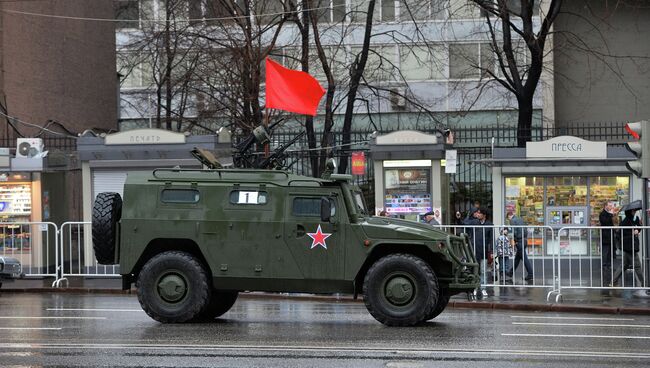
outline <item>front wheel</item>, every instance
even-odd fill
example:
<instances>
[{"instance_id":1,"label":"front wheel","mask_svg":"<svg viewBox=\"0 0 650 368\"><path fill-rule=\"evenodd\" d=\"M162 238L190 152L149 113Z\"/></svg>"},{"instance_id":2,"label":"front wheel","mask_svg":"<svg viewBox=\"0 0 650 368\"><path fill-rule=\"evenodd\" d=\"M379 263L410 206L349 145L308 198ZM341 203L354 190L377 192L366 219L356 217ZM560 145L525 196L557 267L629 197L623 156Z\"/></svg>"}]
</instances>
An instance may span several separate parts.
<instances>
[{"instance_id":1,"label":"front wheel","mask_svg":"<svg viewBox=\"0 0 650 368\"><path fill-rule=\"evenodd\" d=\"M439 295L437 278L430 266L420 258L409 254L393 254L384 257L375 262L368 271L365 277L363 287L364 301L368 310L374 318L385 325L394 326L411 326L422 322L432 313L438 302Z\"/></svg>"},{"instance_id":2,"label":"front wheel","mask_svg":"<svg viewBox=\"0 0 650 368\"><path fill-rule=\"evenodd\" d=\"M213 290L209 300L205 308L195 319L197 321L210 321L221 316L230 310L238 298L238 291L227 291Z\"/></svg>"},{"instance_id":3,"label":"front wheel","mask_svg":"<svg viewBox=\"0 0 650 368\"><path fill-rule=\"evenodd\" d=\"M444 311L448 304L450 299L450 295L441 295L443 294L439 295L438 301L435 307L431 313L431 314L426 317L425 320L429 320L433 319L439 315Z\"/></svg>"},{"instance_id":4,"label":"front wheel","mask_svg":"<svg viewBox=\"0 0 650 368\"><path fill-rule=\"evenodd\" d=\"M157 255L150 259L141 270L136 284L138 299L143 309L151 318L164 323L180 323L188 321L194 318L205 309L210 297L209 280L208 274L202 264L192 255L184 252L176 251L169 251Z\"/></svg>"}]
</instances>

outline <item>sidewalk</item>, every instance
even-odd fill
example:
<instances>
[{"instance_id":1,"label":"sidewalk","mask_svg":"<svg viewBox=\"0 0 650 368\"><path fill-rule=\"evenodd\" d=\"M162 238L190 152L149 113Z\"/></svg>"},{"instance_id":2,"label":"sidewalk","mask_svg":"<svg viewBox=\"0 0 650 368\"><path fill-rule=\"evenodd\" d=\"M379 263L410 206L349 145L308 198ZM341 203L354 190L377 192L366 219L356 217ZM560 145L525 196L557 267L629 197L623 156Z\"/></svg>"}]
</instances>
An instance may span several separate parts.
<instances>
[{"instance_id":1,"label":"sidewalk","mask_svg":"<svg viewBox=\"0 0 650 368\"><path fill-rule=\"evenodd\" d=\"M530 288L516 287L512 288L496 287L487 289L489 295L486 299L475 301L468 301L465 294L460 294L453 297L448 307L458 308L517 310L548 312L564 312L618 314L650 315L650 296L638 296L631 290L615 290L607 291L584 289L563 289L561 301L556 303L554 295L551 301L547 302L546 298L549 288ZM91 293L124 294L133 293L135 290L125 291L121 290L121 280L117 278L86 278L74 277L69 280L69 286L60 288L51 288L53 278L37 279L26 279L4 282L0 290L0 294L15 292L58 292ZM308 300L333 301L342 300L349 301L353 299L351 295L324 295L273 293L256 293L246 293L244 297L259 298L296 298Z\"/></svg>"}]
</instances>

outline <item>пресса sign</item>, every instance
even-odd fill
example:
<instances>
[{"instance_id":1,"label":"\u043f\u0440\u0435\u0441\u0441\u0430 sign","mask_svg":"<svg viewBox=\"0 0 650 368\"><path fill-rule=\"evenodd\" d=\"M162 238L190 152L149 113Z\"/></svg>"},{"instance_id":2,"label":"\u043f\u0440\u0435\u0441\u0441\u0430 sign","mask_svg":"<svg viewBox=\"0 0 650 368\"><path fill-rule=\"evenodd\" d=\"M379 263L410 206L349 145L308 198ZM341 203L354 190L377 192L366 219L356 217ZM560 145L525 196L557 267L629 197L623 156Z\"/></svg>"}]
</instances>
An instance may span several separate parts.
<instances>
[{"instance_id":1,"label":"\u043f\u0440\u0435\u0441\u0441\u0430 sign","mask_svg":"<svg viewBox=\"0 0 650 368\"><path fill-rule=\"evenodd\" d=\"M526 158L587 158L602 159L607 158L607 142L594 142L571 136L562 136L539 142L526 142Z\"/></svg>"}]
</instances>

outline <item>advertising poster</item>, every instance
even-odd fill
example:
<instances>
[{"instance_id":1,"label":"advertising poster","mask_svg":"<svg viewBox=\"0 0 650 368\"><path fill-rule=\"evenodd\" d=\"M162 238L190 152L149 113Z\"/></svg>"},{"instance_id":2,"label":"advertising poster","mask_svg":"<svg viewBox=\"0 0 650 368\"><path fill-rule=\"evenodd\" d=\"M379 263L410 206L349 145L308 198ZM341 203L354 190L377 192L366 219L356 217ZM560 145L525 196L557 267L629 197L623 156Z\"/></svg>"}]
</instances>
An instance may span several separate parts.
<instances>
[{"instance_id":1,"label":"advertising poster","mask_svg":"<svg viewBox=\"0 0 650 368\"><path fill-rule=\"evenodd\" d=\"M391 214L414 214L427 212L432 210L430 187L430 169L387 169L385 172L385 201L384 206L386 211Z\"/></svg>"}]
</instances>

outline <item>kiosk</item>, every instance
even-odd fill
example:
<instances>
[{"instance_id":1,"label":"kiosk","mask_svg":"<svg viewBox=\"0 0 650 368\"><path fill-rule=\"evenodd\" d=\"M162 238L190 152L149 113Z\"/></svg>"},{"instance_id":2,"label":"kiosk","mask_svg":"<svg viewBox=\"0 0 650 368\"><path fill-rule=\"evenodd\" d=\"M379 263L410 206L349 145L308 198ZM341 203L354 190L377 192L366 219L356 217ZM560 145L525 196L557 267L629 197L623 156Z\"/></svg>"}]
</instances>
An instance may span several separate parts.
<instances>
[{"instance_id":1,"label":"kiosk","mask_svg":"<svg viewBox=\"0 0 650 368\"><path fill-rule=\"evenodd\" d=\"M440 189L447 187L447 181L443 171L441 162L445 156L444 146L440 141L441 137L415 131L405 130L374 137L370 144L370 153L372 157L374 168L375 193L376 213L386 209L389 216L418 221L421 215L430 211L436 212L438 222L442 224L445 213L442 204L448 202L448 191Z\"/></svg>"},{"instance_id":2,"label":"kiosk","mask_svg":"<svg viewBox=\"0 0 650 368\"><path fill-rule=\"evenodd\" d=\"M599 226L598 217L606 201L612 201L619 207L637 199L642 199L643 182L630 174L625 166L625 162L636 158L623 147L610 145L605 142L593 142L570 136L562 136L539 142L528 142L526 148L494 148L492 159L480 160L492 167L494 224L504 224L506 210L512 210L521 217L526 225L547 226L556 229L564 227ZM569 236L583 241L572 241L571 249L548 236L545 242L538 236L535 244L528 244L529 255L547 257L557 253L593 257L600 256L599 235L595 232L589 236L586 230L573 230Z\"/></svg>"}]
</instances>

